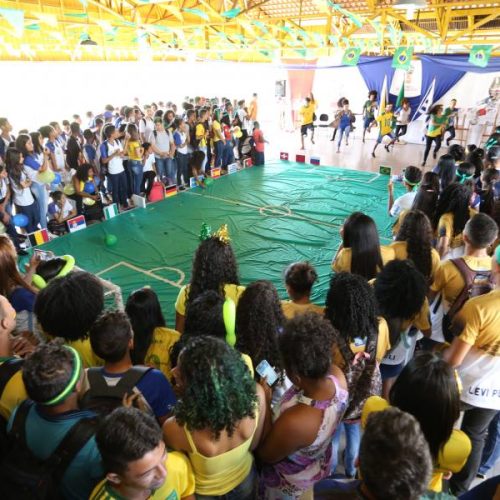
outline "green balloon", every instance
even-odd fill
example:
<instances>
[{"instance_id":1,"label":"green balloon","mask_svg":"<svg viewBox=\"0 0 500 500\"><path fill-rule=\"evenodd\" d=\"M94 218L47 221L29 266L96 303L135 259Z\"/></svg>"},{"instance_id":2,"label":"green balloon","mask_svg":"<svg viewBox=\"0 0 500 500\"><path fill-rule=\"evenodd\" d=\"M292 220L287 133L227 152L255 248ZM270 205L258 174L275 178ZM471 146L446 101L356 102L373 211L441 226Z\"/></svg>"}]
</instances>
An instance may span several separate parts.
<instances>
[{"instance_id":1,"label":"green balloon","mask_svg":"<svg viewBox=\"0 0 500 500\"><path fill-rule=\"evenodd\" d=\"M117 244L118 239L115 235L111 234L107 234L104 239L104 242L106 246L111 247Z\"/></svg>"},{"instance_id":2,"label":"green balloon","mask_svg":"<svg viewBox=\"0 0 500 500\"><path fill-rule=\"evenodd\" d=\"M212 178L208 177L205 180L205 185L207 186L211 186L209 185L213 184L214 180Z\"/></svg>"}]
</instances>

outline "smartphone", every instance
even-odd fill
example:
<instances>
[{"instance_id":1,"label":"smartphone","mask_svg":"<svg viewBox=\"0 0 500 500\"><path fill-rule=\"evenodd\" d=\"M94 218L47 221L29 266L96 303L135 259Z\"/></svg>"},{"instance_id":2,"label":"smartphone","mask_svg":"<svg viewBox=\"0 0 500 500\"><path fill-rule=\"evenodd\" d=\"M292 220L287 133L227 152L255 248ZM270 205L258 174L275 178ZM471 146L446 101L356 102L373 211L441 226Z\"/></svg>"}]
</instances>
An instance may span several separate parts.
<instances>
[{"instance_id":1,"label":"smartphone","mask_svg":"<svg viewBox=\"0 0 500 500\"><path fill-rule=\"evenodd\" d=\"M379 173L382 175L388 175L390 176L392 172L392 167L388 166L381 166L383 165L379 166Z\"/></svg>"},{"instance_id":2,"label":"smartphone","mask_svg":"<svg viewBox=\"0 0 500 500\"><path fill-rule=\"evenodd\" d=\"M35 256L36 255L39 259L41 261L46 261L51 259L55 256L54 255L53 253L49 251L45 251L38 249L34 249Z\"/></svg>"},{"instance_id":3,"label":"smartphone","mask_svg":"<svg viewBox=\"0 0 500 500\"><path fill-rule=\"evenodd\" d=\"M278 378L278 375L268 362L267 360L262 360L256 368L256 371L261 377L266 378L268 385L272 387L276 382Z\"/></svg>"}]
</instances>

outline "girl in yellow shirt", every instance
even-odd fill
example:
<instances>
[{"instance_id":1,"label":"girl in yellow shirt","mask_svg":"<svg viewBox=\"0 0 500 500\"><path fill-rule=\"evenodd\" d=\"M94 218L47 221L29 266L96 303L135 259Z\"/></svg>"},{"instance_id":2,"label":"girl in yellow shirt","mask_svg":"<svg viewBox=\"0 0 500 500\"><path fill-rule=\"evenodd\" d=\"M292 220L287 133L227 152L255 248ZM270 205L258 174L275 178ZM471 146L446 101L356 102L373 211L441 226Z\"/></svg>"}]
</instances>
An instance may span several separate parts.
<instances>
[{"instance_id":1,"label":"girl in yellow shirt","mask_svg":"<svg viewBox=\"0 0 500 500\"><path fill-rule=\"evenodd\" d=\"M143 154L144 151L141 145L139 133L136 124L129 124L127 128L127 133L124 148L128 155L128 167L132 173L132 193L140 196L142 183L144 166L142 162Z\"/></svg>"}]
</instances>

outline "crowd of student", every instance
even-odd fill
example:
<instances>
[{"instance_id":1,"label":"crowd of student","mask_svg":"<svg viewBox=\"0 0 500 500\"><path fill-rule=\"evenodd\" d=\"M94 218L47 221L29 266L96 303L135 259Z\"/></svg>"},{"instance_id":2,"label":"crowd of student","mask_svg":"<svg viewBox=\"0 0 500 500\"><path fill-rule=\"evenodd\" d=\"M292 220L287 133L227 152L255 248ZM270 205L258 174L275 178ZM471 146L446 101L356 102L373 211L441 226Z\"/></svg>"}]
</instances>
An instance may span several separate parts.
<instances>
[{"instance_id":1,"label":"crowd of student","mask_svg":"<svg viewBox=\"0 0 500 500\"><path fill-rule=\"evenodd\" d=\"M464 150L454 145L431 172L408 166L400 178L407 192L394 200L393 181L389 185L388 212L395 218L393 243L381 246L375 221L359 211L348 216L341 229L342 243L332 260L333 273L323 305L309 301L318 275L310 262L293 262L283 273L289 299L281 300L274 285L264 279L242 286L227 226L210 235L202 230L188 285L181 287L175 305L175 316L165 318L157 296L151 288L138 289L127 298L125 311L105 310L103 285L93 274L72 270L68 259L58 258L42 262L33 255L24 275L18 270L16 248L7 236L0 236L0 412L5 424L0 455L0 481L5 498L27 498L37 490L40 497L79 499L253 499L368 498L378 500L433 498L492 498L500 480L497 476L470 490L477 473L485 474L498 457L498 427L500 407L500 274L498 158L485 168L480 162L463 162ZM338 481L341 433L345 433L344 480Z\"/></svg>"},{"instance_id":2,"label":"crowd of student","mask_svg":"<svg viewBox=\"0 0 500 500\"><path fill-rule=\"evenodd\" d=\"M264 165L265 140L258 122L258 101L256 93L247 107L243 99L234 104L228 99L187 99L179 113L174 103L127 106L116 110L110 104L103 113L96 116L89 112L85 126L78 115L73 115L73 123L63 119L62 129L57 121L41 127L36 131L20 130L17 138L12 135L12 126L7 118L0 118L0 221L21 254L21 242L11 218L13 204L16 213L26 216L25 228L29 234L39 228L47 228L55 236L68 232L66 222L77 214L85 216L87 223L92 223L103 219L103 205L116 202L122 210L127 210L133 203L133 195L141 195L149 199L156 179L159 187L174 186L180 191L189 187L191 176L203 187L205 177L209 177L212 168L220 168L223 174L237 159L241 165L245 158L251 158L256 165Z\"/></svg>"}]
</instances>

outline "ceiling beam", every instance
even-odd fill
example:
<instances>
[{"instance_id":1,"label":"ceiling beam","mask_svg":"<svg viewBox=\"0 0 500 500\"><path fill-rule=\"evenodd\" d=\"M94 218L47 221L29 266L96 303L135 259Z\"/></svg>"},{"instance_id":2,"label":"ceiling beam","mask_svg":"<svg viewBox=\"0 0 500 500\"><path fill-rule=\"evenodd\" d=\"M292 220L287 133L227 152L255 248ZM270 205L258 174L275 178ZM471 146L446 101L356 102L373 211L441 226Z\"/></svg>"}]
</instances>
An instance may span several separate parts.
<instances>
[{"instance_id":1,"label":"ceiling beam","mask_svg":"<svg viewBox=\"0 0 500 500\"><path fill-rule=\"evenodd\" d=\"M448 40L452 42L469 34L476 30L478 28L489 22L494 20L500 16L500 9L497 9L495 12L476 22L471 26L455 35Z\"/></svg>"}]
</instances>

